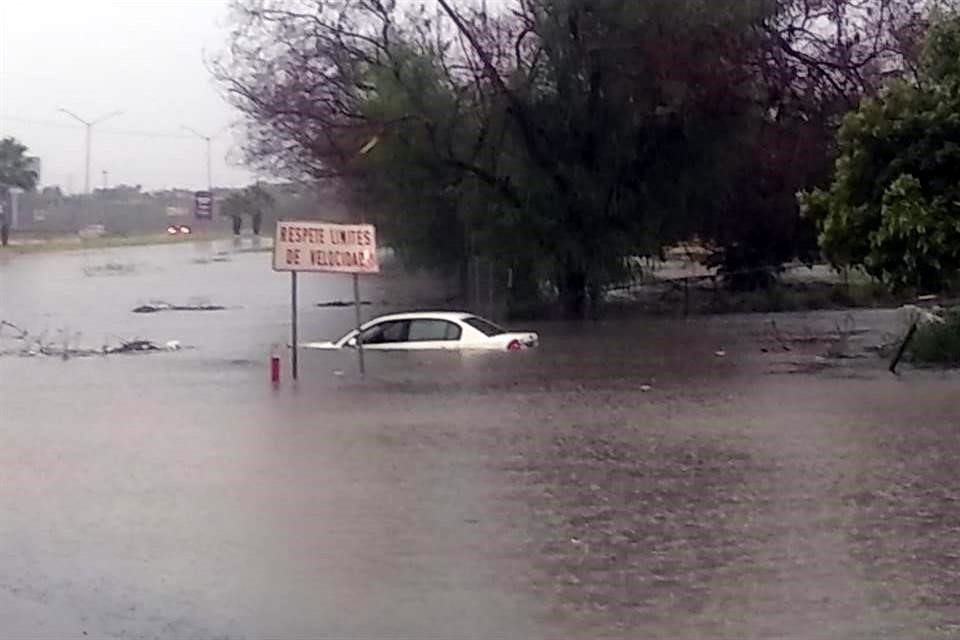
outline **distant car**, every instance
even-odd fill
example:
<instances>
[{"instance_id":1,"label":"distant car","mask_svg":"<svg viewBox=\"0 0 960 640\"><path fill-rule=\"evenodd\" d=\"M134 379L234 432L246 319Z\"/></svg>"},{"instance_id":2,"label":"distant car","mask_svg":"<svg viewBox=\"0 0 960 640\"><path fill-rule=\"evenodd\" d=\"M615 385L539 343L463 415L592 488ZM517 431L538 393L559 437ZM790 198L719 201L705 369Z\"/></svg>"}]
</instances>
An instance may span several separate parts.
<instances>
[{"instance_id":1,"label":"distant car","mask_svg":"<svg viewBox=\"0 0 960 640\"><path fill-rule=\"evenodd\" d=\"M412 312L381 316L361 325L361 337L364 350L496 350L515 351L539 346L539 335L534 332L511 332L483 318L469 313L455 312ZM330 350L356 347L357 330L353 330L334 342L321 342L301 343L300 348Z\"/></svg>"},{"instance_id":2,"label":"distant car","mask_svg":"<svg viewBox=\"0 0 960 640\"><path fill-rule=\"evenodd\" d=\"M193 232L190 227L186 225L169 225L167 228L167 233L170 235L189 235Z\"/></svg>"}]
</instances>

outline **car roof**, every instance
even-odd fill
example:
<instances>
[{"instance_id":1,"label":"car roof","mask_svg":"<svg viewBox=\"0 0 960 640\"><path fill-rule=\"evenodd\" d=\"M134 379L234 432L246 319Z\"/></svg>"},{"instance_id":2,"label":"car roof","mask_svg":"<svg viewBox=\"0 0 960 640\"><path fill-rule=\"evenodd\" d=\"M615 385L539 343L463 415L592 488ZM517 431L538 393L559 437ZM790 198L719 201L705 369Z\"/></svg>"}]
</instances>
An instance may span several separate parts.
<instances>
[{"instance_id":1,"label":"car roof","mask_svg":"<svg viewBox=\"0 0 960 640\"><path fill-rule=\"evenodd\" d=\"M414 311L410 312L397 313L384 315L373 318L365 324L382 321L397 320L428 319L450 320L453 321L462 320L467 318L474 317L474 314L463 312L441 311Z\"/></svg>"}]
</instances>

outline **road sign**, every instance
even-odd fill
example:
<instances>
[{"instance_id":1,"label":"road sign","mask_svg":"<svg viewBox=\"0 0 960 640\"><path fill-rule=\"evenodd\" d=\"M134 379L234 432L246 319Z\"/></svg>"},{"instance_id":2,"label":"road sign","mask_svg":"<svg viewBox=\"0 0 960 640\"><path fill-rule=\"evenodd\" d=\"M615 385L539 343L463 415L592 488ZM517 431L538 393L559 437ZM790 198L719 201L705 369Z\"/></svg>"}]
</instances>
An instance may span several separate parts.
<instances>
[{"instance_id":1,"label":"road sign","mask_svg":"<svg viewBox=\"0 0 960 640\"><path fill-rule=\"evenodd\" d=\"M326 272L352 274L356 320L358 364L361 377L365 376L364 354L362 341L359 284L359 274L374 274L379 272L375 226L367 224L342 224L300 221L278 221L275 228L273 258L273 270L291 272L291 322L292 344L292 374L295 381L298 376L298 369L297 272Z\"/></svg>"},{"instance_id":2,"label":"road sign","mask_svg":"<svg viewBox=\"0 0 960 640\"><path fill-rule=\"evenodd\" d=\"M195 218L208 220L212 218L213 210L213 197L211 191L197 191L195 194Z\"/></svg>"},{"instance_id":3,"label":"road sign","mask_svg":"<svg viewBox=\"0 0 960 640\"><path fill-rule=\"evenodd\" d=\"M276 225L274 241L273 268L277 271L306 272L327 272L353 274L379 273L379 264L377 256L375 226L367 224L339 224L319 222L280 221Z\"/></svg>"}]
</instances>

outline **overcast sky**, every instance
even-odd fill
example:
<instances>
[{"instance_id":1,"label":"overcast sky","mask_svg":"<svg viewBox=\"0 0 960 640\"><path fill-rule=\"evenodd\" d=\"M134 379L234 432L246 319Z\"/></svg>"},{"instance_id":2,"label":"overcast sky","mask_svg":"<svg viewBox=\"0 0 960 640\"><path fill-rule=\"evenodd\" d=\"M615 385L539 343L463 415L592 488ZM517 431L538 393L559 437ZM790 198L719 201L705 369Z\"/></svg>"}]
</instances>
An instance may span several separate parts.
<instances>
[{"instance_id":1,"label":"overcast sky","mask_svg":"<svg viewBox=\"0 0 960 640\"><path fill-rule=\"evenodd\" d=\"M213 180L216 185L238 185L250 182L252 175L230 163L237 157L236 141L225 128L239 117L222 99L203 60L225 47L228 0L0 0L0 137L14 135L42 159L42 184L58 184L73 192L82 191L84 182L84 128L57 109L63 106L89 121L116 110L124 112L93 128L91 187L101 186L105 169L110 183L142 184L147 189L173 187L202 188L207 184L203 141L180 130L184 123L206 134L223 131L213 144Z\"/></svg>"}]
</instances>

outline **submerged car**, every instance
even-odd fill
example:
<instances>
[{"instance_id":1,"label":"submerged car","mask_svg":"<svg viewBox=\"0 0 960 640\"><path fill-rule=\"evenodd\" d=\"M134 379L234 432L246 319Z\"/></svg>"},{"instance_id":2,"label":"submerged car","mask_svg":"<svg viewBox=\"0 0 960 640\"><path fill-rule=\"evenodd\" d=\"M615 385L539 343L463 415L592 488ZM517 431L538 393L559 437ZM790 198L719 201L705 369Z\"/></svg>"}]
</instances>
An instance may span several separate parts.
<instances>
[{"instance_id":1,"label":"submerged car","mask_svg":"<svg viewBox=\"0 0 960 640\"><path fill-rule=\"evenodd\" d=\"M515 351L535 347L539 344L539 335L534 332L511 332L486 319L469 313L453 312L413 312L381 316L361 325L360 335L363 348L373 350L463 350L467 349ZM330 350L357 347L357 330L352 330L337 341L301 343L300 348Z\"/></svg>"}]
</instances>

